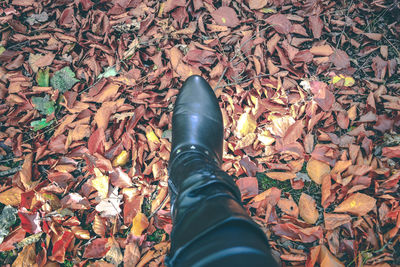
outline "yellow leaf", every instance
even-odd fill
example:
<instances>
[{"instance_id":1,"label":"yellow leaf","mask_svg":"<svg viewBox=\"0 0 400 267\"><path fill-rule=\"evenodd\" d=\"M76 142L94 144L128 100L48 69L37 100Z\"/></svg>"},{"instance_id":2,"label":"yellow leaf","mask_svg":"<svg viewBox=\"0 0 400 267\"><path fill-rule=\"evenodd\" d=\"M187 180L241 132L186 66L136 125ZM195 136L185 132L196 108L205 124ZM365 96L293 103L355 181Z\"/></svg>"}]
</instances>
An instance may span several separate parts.
<instances>
[{"instance_id":1,"label":"yellow leaf","mask_svg":"<svg viewBox=\"0 0 400 267\"><path fill-rule=\"evenodd\" d=\"M330 173L330 167L329 165L325 163L314 159L310 159L307 164L307 170L308 174L313 181L318 184L321 184L323 176Z\"/></svg>"},{"instance_id":2,"label":"yellow leaf","mask_svg":"<svg viewBox=\"0 0 400 267\"><path fill-rule=\"evenodd\" d=\"M343 79L339 76L334 76L332 79L332 83L335 84L342 80Z\"/></svg>"},{"instance_id":3,"label":"yellow leaf","mask_svg":"<svg viewBox=\"0 0 400 267\"><path fill-rule=\"evenodd\" d=\"M274 14L277 13L276 9L268 8L263 8L262 7L261 12L267 14L272 14L270 13Z\"/></svg>"},{"instance_id":4,"label":"yellow leaf","mask_svg":"<svg viewBox=\"0 0 400 267\"><path fill-rule=\"evenodd\" d=\"M96 178L92 180L92 186L97 190L99 195L101 199L103 199L107 198L108 194L109 186L109 177L102 174L100 170L98 168L94 168L94 170Z\"/></svg>"},{"instance_id":5,"label":"yellow leaf","mask_svg":"<svg viewBox=\"0 0 400 267\"><path fill-rule=\"evenodd\" d=\"M148 141L154 143L158 143L160 142L158 138L154 132L151 128L152 127L147 127L146 130L146 137Z\"/></svg>"},{"instance_id":6,"label":"yellow leaf","mask_svg":"<svg viewBox=\"0 0 400 267\"><path fill-rule=\"evenodd\" d=\"M79 226L72 226L71 229L75 236L79 239L89 240L90 238L90 234L88 230L81 229L83 228Z\"/></svg>"},{"instance_id":7,"label":"yellow leaf","mask_svg":"<svg viewBox=\"0 0 400 267\"><path fill-rule=\"evenodd\" d=\"M359 193L355 193L349 197L338 206L335 208L334 212L348 212L355 215L359 216L363 216L367 214L367 213L375 208L376 204L376 199L369 196L365 194Z\"/></svg>"},{"instance_id":8,"label":"yellow leaf","mask_svg":"<svg viewBox=\"0 0 400 267\"><path fill-rule=\"evenodd\" d=\"M131 233L136 236L140 236L144 230L148 227L149 223L147 218L146 215L140 212L138 212L134 218L132 222L132 224Z\"/></svg>"},{"instance_id":9,"label":"yellow leaf","mask_svg":"<svg viewBox=\"0 0 400 267\"><path fill-rule=\"evenodd\" d=\"M308 223L313 224L318 220L319 214L317 209L316 208L316 203L314 199L310 196L304 193L302 193L299 200L299 209L301 218Z\"/></svg>"},{"instance_id":10,"label":"yellow leaf","mask_svg":"<svg viewBox=\"0 0 400 267\"><path fill-rule=\"evenodd\" d=\"M21 195L23 192L24 191L17 187L13 187L9 189L0 193L0 203L4 204L5 205L17 206L20 204L21 200Z\"/></svg>"},{"instance_id":11,"label":"yellow leaf","mask_svg":"<svg viewBox=\"0 0 400 267\"><path fill-rule=\"evenodd\" d=\"M250 133L252 133L256 130L257 124L255 119L254 116L248 113L243 113L240 117L237 123L236 131L236 135L240 138L245 136Z\"/></svg>"},{"instance_id":12,"label":"yellow leaf","mask_svg":"<svg viewBox=\"0 0 400 267\"><path fill-rule=\"evenodd\" d=\"M355 80L351 77L345 77L344 82L344 86L349 87L354 85L355 84Z\"/></svg>"},{"instance_id":13,"label":"yellow leaf","mask_svg":"<svg viewBox=\"0 0 400 267\"><path fill-rule=\"evenodd\" d=\"M129 158L129 152L128 152L124 150L113 160L112 164L114 167L117 166L123 166L128 162Z\"/></svg>"}]
</instances>

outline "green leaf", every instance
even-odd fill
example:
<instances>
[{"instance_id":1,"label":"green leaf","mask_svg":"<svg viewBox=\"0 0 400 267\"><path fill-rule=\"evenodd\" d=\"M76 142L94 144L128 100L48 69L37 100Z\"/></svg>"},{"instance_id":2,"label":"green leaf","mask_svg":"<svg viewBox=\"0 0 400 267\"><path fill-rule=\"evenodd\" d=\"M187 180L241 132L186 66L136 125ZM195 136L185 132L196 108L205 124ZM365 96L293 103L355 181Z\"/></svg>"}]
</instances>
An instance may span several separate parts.
<instances>
[{"instance_id":1,"label":"green leaf","mask_svg":"<svg viewBox=\"0 0 400 267\"><path fill-rule=\"evenodd\" d=\"M116 76L118 73L115 68L116 67L109 67L105 69L105 71L98 76L98 79L112 77Z\"/></svg>"},{"instance_id":2,"label":"green leaf","mask_svg":"<svg viewBox=\"0 0 400 267\"><path fill-rule=\"evenodd\" d=\"M71 89L79 80L75 78L75 74L68 66L56 72L53 76L50 81L51 86L55 89L57 89L62 93L66 91Z\"/></svg>"},{"instance_id":3,"label":"green leaf","mask_svg":"<svg viewBox=\"0 0 400 267\"><path fill-rule=\"evenodd\" d=\"M0 56L6 49L2 46L0 46Z\"/></svg>"},{"instance_id":4,"label":"green leaf","mask_svg":"<svg viewBox=\"0 0 400 267\"><path fill-rule=\"evenodd\" d=\"M33 127L33 130L36 131L40 130L50 125L55 121L53 120L49 121L51 122L46 122L46 120L44 117L43 119L35 121L32 121L31 123L31 127Z\"/></svg>"},{"instance_id":5,"label":"green leaf","mask_svg":"<svg viewBox=\"0 0 400 267\"><path fill-rule=\"evenodd\" d=\"M37 72L36 80L38 84L38 86L43 87L48 87L49 85L49 68L45 68L47 69L39 69L38 74Z\"/></svg>"},{"instance_id":6,"label":"green leaf","mask_svg":"<svg viewBox=\"0 0 400 267\"><path fill-rule=\"evenodd\" d=\"M44 96L46 97L32 97L32 102L37 110L42 114L45 115L49 115L53 113L55 110L55 106L54 108L55 102L51 100L50 99L48 95Z\"/></svg>"}]
</instances>

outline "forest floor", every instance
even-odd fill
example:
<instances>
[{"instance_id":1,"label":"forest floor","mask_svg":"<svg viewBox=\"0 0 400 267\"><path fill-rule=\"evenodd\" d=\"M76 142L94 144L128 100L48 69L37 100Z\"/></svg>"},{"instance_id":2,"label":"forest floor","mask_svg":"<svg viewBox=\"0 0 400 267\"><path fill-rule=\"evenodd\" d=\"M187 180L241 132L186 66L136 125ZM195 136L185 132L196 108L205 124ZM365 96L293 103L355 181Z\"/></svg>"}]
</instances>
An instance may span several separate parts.
<instances>
[{"instance_id":1,"label":"forest floor","mask_svg":"<svg viewBox=\"0 0 400 267\"><path fill-rule=\"evenodd\" d=\"M111 0L40 1L30 0L2 0L0 5L0 263L4 266L162 266L169 249L169 235L172 228L167 183L167 166L171 144L171 117L173 104L183 80L195 73L206 78L214 89L223 111L225 134L223 170L236 177L246 210L268 235L273 253L284 266L400 266L400 68L400 2L396 0L219 0L169 0L165 1Z\"/></svg>"}]
</instances>

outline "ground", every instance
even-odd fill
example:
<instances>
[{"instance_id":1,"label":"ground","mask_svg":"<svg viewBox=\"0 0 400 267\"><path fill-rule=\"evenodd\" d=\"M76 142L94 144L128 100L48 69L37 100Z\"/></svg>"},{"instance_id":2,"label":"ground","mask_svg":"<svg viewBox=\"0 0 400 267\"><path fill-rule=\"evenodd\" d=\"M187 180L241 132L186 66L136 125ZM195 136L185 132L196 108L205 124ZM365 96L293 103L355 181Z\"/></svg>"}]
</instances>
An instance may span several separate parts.
<instances>
[{"instance_id":1,"label":"ground","mask_svg":"<svg viewBox=\"0 0 400 267\"><path fill-rule=\"evenodd\" d=\"M225 135L223 170L234 176L241 191L244 205L252 217L267 234L273 253L284 266L400 266L399 160L400 156L400 61L400 4L398 0L337 1L329 0L251 0L229 1L174 0L160 1L114 0L110 1L90 0L63 1L3 0L0 4L0 248L0 261L7 266L161 266L169 247L169 234L172 228L167 185L167 166L171 144L171 114L174 101L184 80L196 73L207 79L217 95L223 112Z\"/></svg>"}]
</instances>

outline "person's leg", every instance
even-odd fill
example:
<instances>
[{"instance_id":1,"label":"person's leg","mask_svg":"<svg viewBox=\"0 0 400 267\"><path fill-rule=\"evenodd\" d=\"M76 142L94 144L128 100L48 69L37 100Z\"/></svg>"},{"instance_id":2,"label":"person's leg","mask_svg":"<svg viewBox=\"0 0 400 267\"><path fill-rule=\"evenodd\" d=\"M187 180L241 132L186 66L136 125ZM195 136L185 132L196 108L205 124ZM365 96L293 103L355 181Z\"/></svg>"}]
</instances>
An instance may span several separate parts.
<instances>
[{"instance_id":1,"label":"person's leg","mask_svg":"<svg viewBox=\"0 0 400 267\"><path fill-rule=\"evenodd\" d=\"M219 168L222 159L223 125L221 112L215 95L205 80L198 76L192 76L186 81L179 94L174 109L172 127L172 146L169 167L169 188L171 199L171 209L173 220L173 230L171 234L171 249L165 263L170 266L241 266L245 264L251 266L277 266L270 253L267 240L262 230L250 218L241 204L239 191L232 178Z\"/></svg>"}]
</instances>

